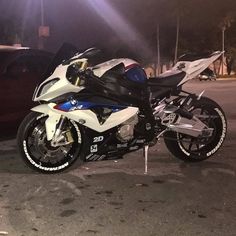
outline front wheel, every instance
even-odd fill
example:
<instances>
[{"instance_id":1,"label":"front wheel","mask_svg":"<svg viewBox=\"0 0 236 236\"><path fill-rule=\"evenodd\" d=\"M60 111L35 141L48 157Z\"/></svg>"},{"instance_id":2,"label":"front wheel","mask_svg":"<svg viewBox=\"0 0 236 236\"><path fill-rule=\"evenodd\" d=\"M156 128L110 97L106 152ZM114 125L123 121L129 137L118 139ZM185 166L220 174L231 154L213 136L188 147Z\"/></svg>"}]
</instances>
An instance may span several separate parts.
<instances>
[{"instance_id":1,"label":"front wheel","mask_svg":"<svg viewBox=\"0 0 236 236\"><path fill-rule=\"evenodd\" d=\"M201 161L207 159L215 153L221 146L225 138L227 130L227 124L225 116L223 111L219 105L211 99L204 97L200 98L202 99L196 101L191 108L191 112L196 116L210 128L213 128L213 133L210 137L204 138L193 137L188 135L175 132L169 131L164 134L164 141L169 151L176 157L180 159L185 161L194 162Z\"/></svg>"},{"instance_id":2,"label":"front wheel","mask_svg":"<svg viewBox=\"0 0 236 236\"><path fill-rule=\"evenodd\" d=\"M80 156L82 149L82 134L81 130L75 122L68 120L67 119L63 127L63 131L70 132L73 142L69 143L69 144L56 147L52 146L50 141L47 140L46 134L45 121L48 117L47 115L34 112L27 115L21 124L18 130L17 136L18 148L20 154L25 163L31 168L38 171L46 173L54 173L62 171L71 166L76 160Z\"/></svg>"}]
</instances>

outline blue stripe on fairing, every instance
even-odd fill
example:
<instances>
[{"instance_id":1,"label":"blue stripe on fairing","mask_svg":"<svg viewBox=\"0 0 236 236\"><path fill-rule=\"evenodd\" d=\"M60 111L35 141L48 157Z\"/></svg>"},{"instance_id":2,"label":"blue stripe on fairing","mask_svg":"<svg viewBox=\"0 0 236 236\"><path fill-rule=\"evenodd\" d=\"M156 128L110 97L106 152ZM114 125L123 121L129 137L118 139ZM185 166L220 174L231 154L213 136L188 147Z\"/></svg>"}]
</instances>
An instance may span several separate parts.
<instances>
[{"instance_id":1,"label":"blue stripe on fairing","mask_svg":"<svg viewBox=\"0 0 236 236\"><path fill-rule=\"evenodd\" d=\"M112 110L112 112L116 112L121 110L127 108L127 106L116 105L104 104L100 104L89 102L77 101L76 104L73 105L71 101L70 101L60 104L57 105L57 109L62 110L68 112L68 111L79 110L83 110L95 108L100 107L108 108Z\"/></svg>"}]
</instances>

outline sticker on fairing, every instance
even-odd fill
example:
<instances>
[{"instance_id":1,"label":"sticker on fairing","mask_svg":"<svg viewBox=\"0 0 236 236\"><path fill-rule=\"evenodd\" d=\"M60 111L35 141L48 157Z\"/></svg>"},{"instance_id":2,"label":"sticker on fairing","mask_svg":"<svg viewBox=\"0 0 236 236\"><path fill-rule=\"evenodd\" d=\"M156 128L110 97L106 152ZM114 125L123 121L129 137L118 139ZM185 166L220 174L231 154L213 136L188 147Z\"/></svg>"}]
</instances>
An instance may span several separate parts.
<instances>
[{"instance_id":1,"label":"sticker on fairing","mask_svg":"<svg viewBox=\"0 0 236 236\"><path fill-rule=\"evenodd\" d=\"M90 152L93 153L97 152L98 150L98 145L96 143L95 145L91 145L90 148Z\"/></svg>"}]
</instances>

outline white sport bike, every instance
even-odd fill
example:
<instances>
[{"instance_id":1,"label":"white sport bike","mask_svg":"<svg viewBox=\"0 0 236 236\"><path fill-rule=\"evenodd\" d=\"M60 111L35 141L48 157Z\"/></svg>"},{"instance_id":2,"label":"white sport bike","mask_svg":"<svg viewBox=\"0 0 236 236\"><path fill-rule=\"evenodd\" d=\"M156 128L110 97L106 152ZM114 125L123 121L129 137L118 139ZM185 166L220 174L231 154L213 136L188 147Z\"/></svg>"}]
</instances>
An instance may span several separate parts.
<instances>
[{"instance_id":1,"label":"white sport bike","mask_svg":"<svg viewBox=\"0 0 236 236\"><path fill-rule=\"evenodd\" d=\"M17 136L19 151L24 161L32 168L41 172L54 173L70 167L78 158L81 162L88 161L107 160L121 157L125 154L143 148L145 159L145 172L147 168L148 147L154 145L159 137L163 136L166 146L173 155L185 161L195 162L205 160L214 154L221 146L226 136L227 124L224 113L220 106L209 98L187 92L182 90L182 85L197 76L213 62L221 56L221 51L204 57L183 56L172 69L156 78L148 79L143 69L136 61L129 59L113 59L92 67L88 65L88 60L99 51L94 48L89 49L82 53L78 53L67 45L62 47L54 58L46 79L37 87L33 96L33 101L40 102L38 106L31 108L32 112L26 116L19 128Z\"/></svg>"}]
</instances>

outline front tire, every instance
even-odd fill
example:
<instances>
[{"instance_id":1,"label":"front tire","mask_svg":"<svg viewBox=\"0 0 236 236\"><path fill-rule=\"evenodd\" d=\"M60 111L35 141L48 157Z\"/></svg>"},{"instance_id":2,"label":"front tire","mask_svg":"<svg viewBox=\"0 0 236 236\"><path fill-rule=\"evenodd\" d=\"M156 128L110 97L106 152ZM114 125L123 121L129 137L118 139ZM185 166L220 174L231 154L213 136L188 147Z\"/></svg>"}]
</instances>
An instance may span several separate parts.
<instances>
[{"instance_id":1,"label":"front tire","mask_svg":"<svg viewBox=\"0 0 236 236\"><path fill-rule=\"evenodd\" d=\"M198 138L183 134L175 132L169 131L164 134L164 141L169 151L176 157L184 161L189 162L198 162L207 159L218 151L222 144L225 138L227 130L227 124L225 115L221 107L217 103L210 99L205 97L200 98L202 99L196 101L193 105L191 112L193 112L195 115L198 114L203 117L209 117L204 119L200 118L205 124L214 129L212 136L208 138Z\"/></svg>"},{"instance_id":2,"label":"front tire","mask_svg":"<svg viewBox=\"0 0 236 236\"><path fill-rule=\"evenodd\" d=\"M22 122L18 130L17 137L18 148L20 155L25 163L31 168L40 172L47 173L54 173L62 171L66 169L71 166L82 153L82 134L81 130L75 122L67 120L66 126L65 128L69 129L71 133L73 139L73 143L57 147L51 146L51 142L47 140L46 136L45 121L48 117L47 115L34 112L30 112L25 118Z\"/></svg>"}]
</instances>

